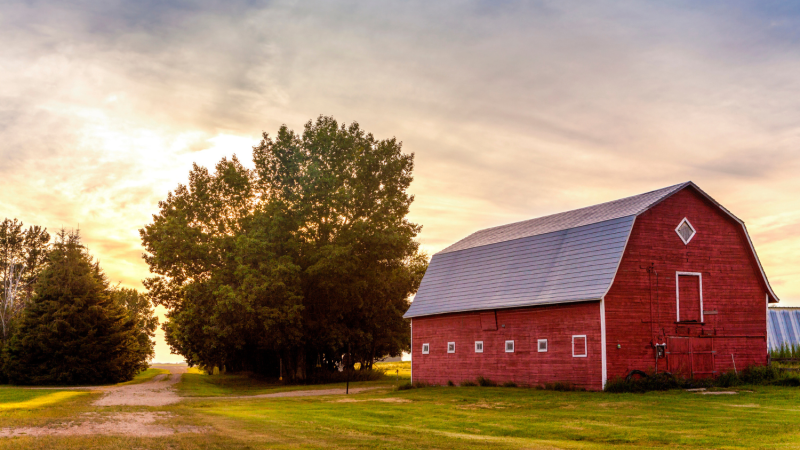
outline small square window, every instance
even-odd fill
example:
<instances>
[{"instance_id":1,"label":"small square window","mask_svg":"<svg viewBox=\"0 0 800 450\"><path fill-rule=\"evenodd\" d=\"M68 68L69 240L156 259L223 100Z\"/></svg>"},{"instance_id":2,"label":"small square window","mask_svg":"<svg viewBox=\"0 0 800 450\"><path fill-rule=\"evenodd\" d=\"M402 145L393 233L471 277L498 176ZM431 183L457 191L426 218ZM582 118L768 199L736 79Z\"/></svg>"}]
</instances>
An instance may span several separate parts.
<instances>
[{"instance_id":1,"label":"small square window","mask_svg":"<svg viewBox=\"0 0 800 450\"><path fill-rule=\"evenodd\" d=\"M572 338L573 353L573 357L587 357L587 340L586 335L574 335Z\"/></svg>"},{"instance_id":2,"label":"small square window","mask_svg":"<svg viewBox=\"0 0 800 450\"><path fill-rule=\"evenodd\" d=\"M505 352L509 353L513 353L514 351L514 342L516 341L510 340L506 341L505 342Z\"/></svg>"},{"instance_id":3,"label":"small square window","mask_svg":"<svg viewBox=\"0 0 800 450\"><path fill-rule=\"evenodd\" d=\"M448 353L455 353L455 342L448 342L448 344L447 349Z\"/></svg>"},{"instance_id":4,"label":"small square window","mask_svg":"<svg viewBox=\"0 0 800 450\"><path fill-rule=\"evenodd\" d=\"M475 341L475 353L483 353L483 341Z\"/></svg>"},{"instance_id":5,"label":"small square window","mask_svg":"<svg viewBox=\"0 0 800 450\"><path fill-rule=\"evenodd\" d=\"M539 339L538 342L538 352L547 352L548 350L548 343L547 339Z\"/></svg>"},{"instance_id":6,"label":"small square window","mask_svg":"<svg viewBox=\"0 0 800 450\"><path fill-rule=\"evenodd\" d=\"M422 343L422 354L429 354L429 345L428 343L424 343L423 345Z\"/></svg>"}]
</instances>

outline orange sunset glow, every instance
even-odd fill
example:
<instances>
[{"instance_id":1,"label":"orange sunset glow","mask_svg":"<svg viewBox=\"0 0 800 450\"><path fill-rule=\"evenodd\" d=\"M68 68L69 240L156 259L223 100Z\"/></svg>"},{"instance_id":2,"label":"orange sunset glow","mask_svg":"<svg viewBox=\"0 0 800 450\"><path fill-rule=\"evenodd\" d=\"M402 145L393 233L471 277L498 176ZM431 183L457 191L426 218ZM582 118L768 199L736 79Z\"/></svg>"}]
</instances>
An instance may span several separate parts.
<instances>
[{"instance_id":1,"label":"orange sunset glow","mask_svg":"<svg viewBox=\"0 0 800 450\"><path fill-rule=\"evenodd\" d=\"M49 228L80 228L85 243L113 282L143 291L142 280L149 276L138 231L158 212L158 202L186 180L193 163L209 167L234 154L247 165L263 131L273 136L283 123L296 130L323 113L343 123L357 122L378 139L396 137L415 158L411 221L423 225L419 240L429 256L479 229L597 204L691 180L744 221L781 306L800 306L800 79L800 9L720 3L697 5L547 2L390 2L333 4L326 2L200 2L189 5L169 2L33 3L12 1L1 8L0 22L0 202L2 216ZM155 362L183 361L171 353L158 330Z\"/></svg>"}]
</instances>

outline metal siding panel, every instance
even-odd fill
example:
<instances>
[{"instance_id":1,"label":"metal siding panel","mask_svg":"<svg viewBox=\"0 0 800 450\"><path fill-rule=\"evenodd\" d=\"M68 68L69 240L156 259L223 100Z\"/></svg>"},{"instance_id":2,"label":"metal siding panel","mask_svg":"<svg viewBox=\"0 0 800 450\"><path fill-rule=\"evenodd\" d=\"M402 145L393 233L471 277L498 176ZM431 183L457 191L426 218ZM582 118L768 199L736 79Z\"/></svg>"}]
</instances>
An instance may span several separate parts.
<instances>
[{"instance_id":1,"label":"metal siding panel","mask_svg":"<svg viewBox=\"0 0 800 450\"><path fill-rule=\"evenodd\" d=\"M787 342L788 342L794 345L798 343L796 334L795 336L793 327L791 323L791 316L789 311L782 311L781 318L783 322L784 328L787 334Z\"/></svg>"},{"instance_id":2,"label":"metal siding panel","mask_svg":"<svg viewBox=\"0 0 800 450\"><path fill-rule=\"evenodd\" d=\"M800 322L797 320L800 319L800 311L792 310L787 311L787 315L788 313L790 323L793 325L793 332L795 335L797 343L800 343L800 328Z\"/></svg>"},{"instance_id":3,"label":"metal siding panel","mask_svg":"<svg viewBox=\"0 0 800 450\"><path fill-rule=\"evenodd\" d=\"M782 341L782 337L779 330L776 325L777 315L777 311L771 310L768 313L768 333L769 349L775 349L779 347Z\"/></svg>"},{"instance_id":4,"label":"metal siding panel","mask_svg":"<svg viewBox=\"0 0 800 450\"><path fill-rule=\"evenodd\" d=\"M800 309L789 307L770 307L768 317L768 337L770 349L777 349L784 345L796 345L800 344L800 313Z\"/></svg>"}]
</instances>

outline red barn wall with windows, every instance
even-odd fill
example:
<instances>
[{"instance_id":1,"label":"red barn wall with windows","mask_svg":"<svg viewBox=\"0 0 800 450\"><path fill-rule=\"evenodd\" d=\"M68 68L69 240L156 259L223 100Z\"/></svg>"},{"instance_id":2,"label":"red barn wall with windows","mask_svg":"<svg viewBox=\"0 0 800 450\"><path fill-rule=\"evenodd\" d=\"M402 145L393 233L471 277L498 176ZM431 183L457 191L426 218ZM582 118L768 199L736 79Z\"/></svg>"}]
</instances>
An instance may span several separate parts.
<instances>
[{"instance_id":1,"label":"red barn wall with windows","mask_svg":"<svg viewBox=\"0 0 800 450\"><path fill-rule=\"evenodd\" d=\"M637 217L615 279L605 299L608 379L625 375L632 369L646 370L655 368L656 364L652 342L667 343L667 360L659 360L659 370L677 370L687 375L708 376L736 368L740 370L749 365L767 363L766 320L766 305L767 288L741 225L689 186L676 193ZM676 308L676 272L702 273L703 323L678 323ZM687 246L682 242L675 229L686 217L697 232ZM657 274L647 274L651 265Z\"/></svg>"},{"instance_id":2,"label":"red barn wall with windows","mask_svg":"<svg viewBox=\"0 0 800 450\"><path fill-rule=\"evenodd\" d=\"M496 310L496 330L491 330L495 312L473 312L446 314L412 319L413 340L412 345L412 380L435 384L446 384L449 380L457 384L465 381L475 381L479 375L499 383L510 381L522 385L537 385L564 381L588 389L602 389L600 304L597 301L501 310ZM572 335L586 335L587 357L572 357ZM548 339L548 351L539 353L537 346L538 339ZM505 340L515 340L515 352L505 353ZM484 353L476 353L474 347L475 341L484 341ZM456 342L455 353L447 353L447 342ZM422 354L423 343L430 344L430 354Z\"/></svg>"}]
</instances>

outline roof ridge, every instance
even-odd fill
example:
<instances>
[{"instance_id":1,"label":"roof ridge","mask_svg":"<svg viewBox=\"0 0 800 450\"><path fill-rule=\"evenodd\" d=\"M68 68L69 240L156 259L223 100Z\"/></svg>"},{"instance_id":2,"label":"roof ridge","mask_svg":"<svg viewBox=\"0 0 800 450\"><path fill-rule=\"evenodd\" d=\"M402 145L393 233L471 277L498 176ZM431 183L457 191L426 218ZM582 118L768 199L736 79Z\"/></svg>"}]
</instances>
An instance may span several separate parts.
<instances>
[{"instance_id":1,"label":"roof ridge","mask_svg":"<svg viewBox=\"0 0 800 450\"><path fill-rule=\"evenodd\" d=\"M617 199L603 202L592 205L582 207L546 215L523 220L502 225L499 225L483 229L476 232L485 231L530 221L542 219L592 208L598 207L612 203L619 202L654 193L660 191L687 185L692 182L689 181L646 192ZM642 209L642 211L649 209L649 206Z\"/></svg>"},{"instance_id":2,"label":"roof ridge","mask_svg":"<svg viewBox=\"0 0 800 450\"><path fill-rule=\"evenodd\" d=\"M685 182L618 199L552 214L482 229L474 232L436 253L448 253L475 247L553 232L611 220L642 213L660 201L687 186L694 184L690 181ZM645 201L637 203L635 200L645 198ZM533 229L538 224L541 229L537 231ZM647 199L655 194L657 198Z\"/></svg>"}]
</instances>

